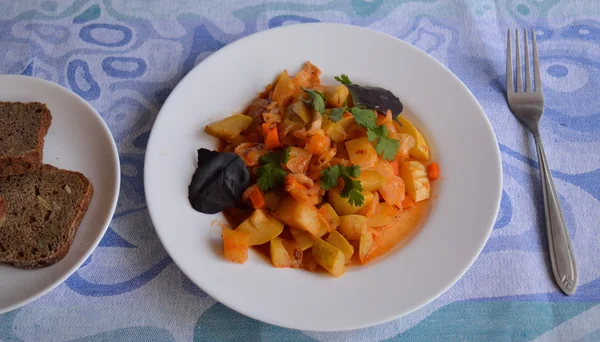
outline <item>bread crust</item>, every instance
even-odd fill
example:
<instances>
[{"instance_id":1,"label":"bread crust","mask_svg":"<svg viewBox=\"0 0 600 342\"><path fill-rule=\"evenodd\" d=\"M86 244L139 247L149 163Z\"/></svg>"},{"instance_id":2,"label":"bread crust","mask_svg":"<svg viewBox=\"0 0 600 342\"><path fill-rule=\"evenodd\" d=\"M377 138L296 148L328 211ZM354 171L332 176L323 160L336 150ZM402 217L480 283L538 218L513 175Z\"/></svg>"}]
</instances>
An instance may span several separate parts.
<instances>
[{"instance_id":1,"label":"bread crust","mask_svg":"<svg viewBox=\"0 0 600 342\"><path fill-rule=\"evenodd\" d=\"M52 121L52 116L50 111L45 104L37 102L33 102L31 103L41 105L42 109L40 124L37 133L37 142L36 149L28 152L22 155L14 156L0 157L0 177L4 176L21 174L38 169L43 165L43 155L44 141ZM14 102L16 103L27 104L20 102Z\"/></svg>"}]
</instances>

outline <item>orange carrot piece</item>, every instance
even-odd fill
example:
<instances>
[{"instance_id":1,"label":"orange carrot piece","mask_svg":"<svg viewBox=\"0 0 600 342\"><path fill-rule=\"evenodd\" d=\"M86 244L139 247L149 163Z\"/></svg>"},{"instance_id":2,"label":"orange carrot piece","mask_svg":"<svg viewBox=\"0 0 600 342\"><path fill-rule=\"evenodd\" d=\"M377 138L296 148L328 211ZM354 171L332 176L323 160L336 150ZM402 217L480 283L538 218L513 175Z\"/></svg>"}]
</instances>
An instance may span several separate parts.
<instances>
[{"instance_id":1,"label":"orange carrot piece","mask_svg":"<svg viewBox=\"0 0 600 342\"><path fill-rule=\"evenodd\" d=\"M249 241L250 235L248 232L233 230L224 227L222 228L223 246L224 256L227 260L238 263L243 264L248 258Z\"/></svg>"},{"instance_id":2,"label":"orange carrot piece","mask_svg":"<svg viewBox=\"0 0 600 342\"><path fill-rule=\"evenodd\" d=\"M276 124L272 124L264 123L262 125L264 137L265 148L269 150L276 148L280 146L280 142L277 128Z\"/></svg>"},{"instance_id":3,"label":"orange carrot piece","mask_svg":"<svg viewBox=\"0 0 600 342\"><path fill-rule=\"evenodd\" d=\"M258 187L254 187L248 195L248 197L250 200L254 209L261 209L266 207L266 202L264 196L261 191Z\"/></svg>"},{"instance_id":4,"label":"orange carrot piece","mask_svg":"<svg viewBox=\"0 0 600 342\"><path fill-rule=\"evenodd\" d=\"M440 173L440 169L438 164L434 162L427 166L427 170L428 178L431 180L435 180L439 178Z\"/></svg>"},{"instance_id":5,"label":"orange carrot piece","mask_svg":"<svg viewBox=\"0 0 600 342\"><path fill-rule=\"evenodd\" d=\"M401 202L402 208L407 209L411 208L415 206L415 202L409 196L405 196L404 200Z\"/></svg>"}]
</instances>

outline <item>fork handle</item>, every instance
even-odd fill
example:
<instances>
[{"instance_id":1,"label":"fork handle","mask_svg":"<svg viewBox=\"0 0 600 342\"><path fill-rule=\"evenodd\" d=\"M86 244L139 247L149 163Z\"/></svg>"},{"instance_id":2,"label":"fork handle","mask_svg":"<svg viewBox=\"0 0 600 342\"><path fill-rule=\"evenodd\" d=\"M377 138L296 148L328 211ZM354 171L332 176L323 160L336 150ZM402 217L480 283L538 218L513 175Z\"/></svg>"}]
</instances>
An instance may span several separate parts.
<instances>
[{"instance_id":1,"label":"fork handle","mask_svg":"<svg viewBox=\"0 0 600 342\"><path fill-rule=\"evenodd\" d=\"M568 295L573 295L577 289L578 278L574 255L569 234L564 219L562 211L554 185L550 169L548 166L543 146L541 139L538 134L535 138L536 146L540 168L545 211L545 215L547 234L553 274L558 285L563 292Z\"/></svg>"}]
</instances>

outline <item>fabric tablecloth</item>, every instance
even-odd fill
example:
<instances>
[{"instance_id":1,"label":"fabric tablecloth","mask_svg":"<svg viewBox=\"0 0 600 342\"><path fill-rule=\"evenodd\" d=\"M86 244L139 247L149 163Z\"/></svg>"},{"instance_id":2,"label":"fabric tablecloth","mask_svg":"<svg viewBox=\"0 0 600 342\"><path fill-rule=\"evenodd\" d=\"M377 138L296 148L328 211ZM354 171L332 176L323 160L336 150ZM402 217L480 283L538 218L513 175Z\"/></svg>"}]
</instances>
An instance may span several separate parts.
<instances>
[{"instance_id":1,"label":"fabric tablecloth","mask_svg":"<svg viewBox=\"0 0 600 342\"><path fill-rule=\"evenodd\" d=\"M494 341L499 340L600 341L600 177L600 0L488 0L454 1L322 0L226 1L186 0L22 1L0 0L0 73L29 75L56 82L74 91L96 108L110 127L118 146L122 170L121 191L116 213L100 245L78 271L50 293L30 304L0 316L0 339L5 341L114 340L141 341L195 340L200 341L405 341ZM431 303L413 313L389 323L357 331L325 333L288 330L249 319L221 305L188 280L167 255L153 229L145 203L143 183L144 153L152 123L169 92L188 71L216 50L244 36L281 25L320 21L360 25L391 34L420 48L451 69L467 85L481 103L497 135L502 158L504 184L500 211L490 238L479 258L457 284ZM572 239L581 281L576 295L568 297L559 292L550 273L538 166L532 139L509 111L504 99L506 28L536 28L546 102L541 128L548 157Z\"/></svg>"}]
</instances>

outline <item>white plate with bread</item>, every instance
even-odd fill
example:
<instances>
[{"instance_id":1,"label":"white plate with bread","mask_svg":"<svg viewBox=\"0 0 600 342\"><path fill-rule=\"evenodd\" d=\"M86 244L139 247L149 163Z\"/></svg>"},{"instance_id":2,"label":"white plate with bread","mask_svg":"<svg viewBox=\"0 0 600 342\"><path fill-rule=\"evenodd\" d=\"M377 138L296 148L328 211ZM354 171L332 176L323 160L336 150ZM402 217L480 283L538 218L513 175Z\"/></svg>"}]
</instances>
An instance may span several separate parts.
<instances>
[{"instance_id":1,"label":"white plate with bread","mask_svg":"<svg viewBox=\"0 0 600 342\"><path fill-rule=\"evenodd\" d=\"M114 213L119 192L120 168L116 145L108 128L98 113L85 100L62 86L32 77L0 74L0 313L15 309L40 297L64 281L88 258L103 236Z\"/></svg>"}]
</instances>

